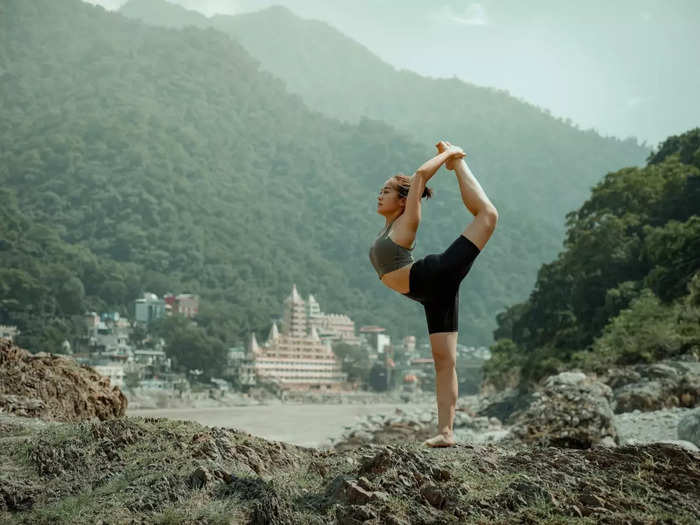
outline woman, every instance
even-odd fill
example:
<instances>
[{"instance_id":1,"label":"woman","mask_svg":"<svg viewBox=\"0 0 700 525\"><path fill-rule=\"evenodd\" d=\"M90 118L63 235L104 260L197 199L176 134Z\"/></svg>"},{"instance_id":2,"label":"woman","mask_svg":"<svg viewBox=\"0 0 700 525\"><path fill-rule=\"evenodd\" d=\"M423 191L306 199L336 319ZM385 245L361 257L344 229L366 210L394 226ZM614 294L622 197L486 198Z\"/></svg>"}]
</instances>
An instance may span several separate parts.
<instances>
[{"instance_id":1,"label":"woman","mask_svg":"<svg viewBox=\"0 0 700 525\"><path fill-rule=\"evenodd\" d=\"M494 231L498 218L498 212L466 164L463 150L444 141L437 143L438 154L426 162L410 177L400 174L388 179L379 194L377 212L386 218L386 225L370 249L370 259L382 283L394 290L422 304L425 310L432 353L435 365L438 414L438 435L425 441L426 446L436 447L455 446L453 427L458 390L456 371L456 349L458 330L458 298L459 286L471 267L474 260L484 247ZM456 240L442 253L428 255L414 262L411 252L421 218L421 197L432 197L432 190L425 186L428 181L443 164L457 176L463 202L474 218Z\"/></svg>"}]
</instances>

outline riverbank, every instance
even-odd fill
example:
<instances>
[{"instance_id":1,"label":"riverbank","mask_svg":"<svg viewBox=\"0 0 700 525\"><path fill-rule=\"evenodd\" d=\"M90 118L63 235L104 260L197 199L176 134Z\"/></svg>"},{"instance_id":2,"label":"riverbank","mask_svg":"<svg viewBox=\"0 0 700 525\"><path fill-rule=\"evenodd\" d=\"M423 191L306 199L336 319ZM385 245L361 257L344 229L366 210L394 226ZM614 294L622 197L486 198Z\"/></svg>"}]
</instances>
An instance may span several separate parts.
<instances>
[{"instance_id":1,"label":"riverbank","mask_svg":"<svg viewBox=\"0 0 700 525\"><path fill-rule=\"evenodd\" d=\"M400 405L391 403L353 404L317 404L283 403L279 402L249 406L214 407L191 409L176 409L127 410L127 416L191 421L211 427L232 428L247 432L259 437L307 447L321 447L330 440L339 439L343 433L368 417L377 417L395 411ZM434 405L420 404L415 406L427 411Z\"/></svg>"},{"instance_id":2,"label":"riverbank","mask_svg":"<svg viewBox=\"0 0 700 525\"><path fill-rule=\"evenodd\" d=\"M397 404L416 403L421 404L435 402L435 394L431 392L416 392L412 393L390 392L381 393L369 392L287 392L282 398L275 396L264 390L255 390L246 394L238 392L224 392L213 389L208 391L181 393L170 391L137 388L123 390L128 402L128 410L197 409L284 404L357 404L361 405L384 404Z\"/></svg>"}]
</instances>

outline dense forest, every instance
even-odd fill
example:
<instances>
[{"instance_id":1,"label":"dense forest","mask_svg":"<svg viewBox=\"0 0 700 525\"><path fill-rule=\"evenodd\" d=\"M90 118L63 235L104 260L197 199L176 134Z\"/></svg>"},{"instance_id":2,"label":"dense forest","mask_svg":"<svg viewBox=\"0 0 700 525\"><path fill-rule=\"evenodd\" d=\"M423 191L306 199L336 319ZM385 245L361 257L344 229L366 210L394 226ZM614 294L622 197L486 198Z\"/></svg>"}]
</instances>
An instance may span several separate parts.
<instances>
[{"instance_id":1,"label":"dense forest","mask_svg":"<svg viewBox=\"0 0 700 525\"><path fill-rule=\"evenodd\" d=\"M366 257L369 244L384 222L375 212L376 194L386 177L398 171L410 172L434 152L432 140L418 144L415 137L371 118L345 124L308 108L301 98L286 91L284 82L263 71L243 47L219 30L191 28L176 30L151 27L76 0L22 2L11 0L3 3L0 32L0 182L3 188L4 216L0 237L0 323L18 324L23 334L20 343L34 351L55 350L71 330L72 317L86 311L116 310L128 315L130 304L142 291L198 293L202 298L199 340L214 337L224 345L245 343L253 330L263 338L294 282L303 294L313 293L325 311L348 313L357 324L385 325L394 339L410 334L425 338L423 310L380 284ZM496 312L523 296L523 285L532 283L526 272L544 260L547 239L557 238L554 223L535 217L546 205L561 206L562 192L523 193L521 209L496 194L505 239L489 247L463 287L461 324L463 344L489 344ZM470 218L460 200L456 180L435 176L436 198L426 202L416 257L446 248ZM570 170L533 174L533 181L560 179L559 189L582 184L582 174L626 164L642 150L627 143L595 138L598 144L609 144L601 156L567 142L565 150L545 159L569 158ZM594 157L581 172L576 158ZM521 149L522 163L533 154ZM534 132L520 129L532 141ZM527 208L529 216L515 212Z\"/></svg>"},{"instance_id":2,"label":"dense forest","mask_svg":"<svg viewBox=\"0 0 700 525\"><path fill-rule=\"evenodd\" d=\"M494 334L493 357L487 364L487 379L497 387L518 385L526 390L544 376L574 367L600 372L611 366L650 362L691 354L700 358L700 127L678 136L669 137L651 156L644 168L629 167L609 174L592 191L590 198L577 210L567 215L568 230L563 249L556 259L540 268L536 285L528 300L514 305L498 316L498 327Z\"/></svg>"}]
</instances>

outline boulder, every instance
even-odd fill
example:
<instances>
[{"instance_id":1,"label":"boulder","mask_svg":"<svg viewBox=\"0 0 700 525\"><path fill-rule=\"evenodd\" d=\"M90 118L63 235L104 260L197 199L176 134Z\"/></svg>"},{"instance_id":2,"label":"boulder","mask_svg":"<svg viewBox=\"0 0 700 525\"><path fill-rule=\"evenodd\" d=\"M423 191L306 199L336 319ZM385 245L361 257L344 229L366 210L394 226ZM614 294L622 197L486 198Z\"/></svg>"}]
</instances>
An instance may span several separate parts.
<instances>
[{"instance_id":1,"label":"boulder","mask_svg":"<svg viewBox=\"0 0 700 525\"><path fill-rule=\"evenodd\" d=\"M63 421L80 421L97 417L100 421L124 416L127 405L127 399L117 386L111 386L109 378L103 376L90 367L81 366L71 358L65 356L49 354L32 354L12 344L9 340L0 339L0 412L27 417L36 417L48 420Z\"/></svg>"},{"instance_id":2,"label":"boulder","mask_svg":"<svg viewBox=\"0 0 700 525\"><path fill-rule=\"evenodd\" d=\"M546 379L543 386L533 396L533 402L524 410L513 415L514 424L504 442L518 442L546 446L554 446L568 448L589 448L603 444L608 446L617 442L617 433L614 425L611 404L613 397L610 387L581 373L564 372Z\"/></svg>"},{"instance_id":3,"label":"boulder","mask_svg":"<svg viewBox=\"0 0 700 525\"><path fill-rule=\"evenodd\" d=\"M625 385L615 391L615 412L620 413L629 412L634 410L649 411L654 411L669 407L667 405L670 396L668 392L670 389L660 381L652 380L653 381L639 382Z\"/></svg>"},{"instance_id":4,"label":"boulder","mask_svg":"<svg viewBox=\"0 0 700 525\"><path fill-rule=\"evenodd\" d=\"M605 379L605 383L613 388L615 397L614 408L616 413L630 412L634 410L647 411L652 411L679 406L688 408L692 408L700 404L700 363L689 361L665 361L656 363L634 365L611 370Z\"/></svg>"}]
</instances>

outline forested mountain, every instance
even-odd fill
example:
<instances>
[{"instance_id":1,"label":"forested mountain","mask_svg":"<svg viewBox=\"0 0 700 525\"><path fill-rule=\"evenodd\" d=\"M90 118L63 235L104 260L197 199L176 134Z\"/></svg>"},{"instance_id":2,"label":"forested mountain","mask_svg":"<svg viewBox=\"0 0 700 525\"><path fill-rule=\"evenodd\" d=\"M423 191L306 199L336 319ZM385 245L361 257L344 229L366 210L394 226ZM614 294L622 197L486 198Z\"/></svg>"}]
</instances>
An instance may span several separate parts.
<instances>
[{"instance_id":1,"label":"forested mountain","mask_svg":"<svg viewBox=\"0 0 700 525\"><path fill-rule=\"evenodd\" d=\"M384 222L375 212L376 194L385 179L399 170L410 172L433 153L432 141L418 145L413 138L373 119L347 125L309 110L299 97L287 94L281 81L262 71L245 50L220 31L190 28L179 31L149 27L76 0L4 1L0 27L0 180L28 228L49 228L65 272L49 272L54 252L20 248L25 260L15 256L25 226L16 234L0 229L0 267L14 270L13 281L3 278L3 294L20 300L0 307L0 322L18 323L26 332L84 309L116 308L125 313L137 290L200 293L203 303L199 322L228 344L240 342L253 330L264 338L293 282L303 294L313 293L327 312L346 312L359 324L385 325L394 338L412 333L425 338L423 311L379 283L367 259L369 244ZM543 204L523 193L525 215L498 194L493 197L501 212L503 236L486 250L462 288L461 341L467 344L489 343L496 312L521 297L535 267L548 254L547 240L556 238L556 228L543 217L535 219ZM470 218L460 200L456 180L442 172L435 177L436 198L425 203L416 257L446 248ZM11 283L68 283L82 304L62 304L52 291L55 306L40 308ZM573 184L580 172L573 168L556 176ZM554 206L562 196L553 190L547 197ZM494 178L483 181L490 193Z\"/></svg>"},{"instance_id":2,"label":"forested mountain","mask_svg":"<svg viewBox=\"0 0 700 525\"><path fill-rule=\"evenodd\" d=\"M155 25L213 27L229 34L261 62L261 66L279 77L312 108L339 119L357 123L364 116L382 120L423 144L432 144L442 137L465 147L471 167L500 211L499 229L462 290L465 329L474 336L473 326L492 323L495 312L525 297L534 282L539 265L555 256L565 233L565 214L579 206L595 183L609 171L642 163L649 151L632 141L604 138L591 131L583 131L501 91L475 86L461 81L426 78L408 71L397 71L357 43L322 22L303 20L279 6L248 15L207 17L163 0L132 0L122 7L121 13ZM437 191L435 201L424 204L424 218L418 238L418 255L443 251L471 218L460 202L453 174L433 178ZM475 293L475 283L486 293Z\"/></svg>"},{"instance_id":3,"label":"forested mountain","mask_svg":"<svg viewBox=\"0 0 700 525\"><path fill-rule=\"evenodd\" d=\"M611 366L647 362L689 354L700 357L700 127L683 134L668 138L649 159L646 168L629 167L609 174L595 186L589 199L579 209L567 215L568 230L563 250L555 260L540 267L536 285L527 301L512 306L498 317L499 326L495 333L494 357L487 365L488 379L499 386L507 386L502 382L516 380L511 373L520 369L519 384L526 389L539 379L567 368L577 367L600 372Z\"/></svg>"},{"instance_id":4,"label":"forested mountain","mask_svg":"<svg viewBox=\"0 0 700 525\"><path fill-rule=\"evenodd\" d=\"M0 266L15 270L13 282L3 276L2 292L21 301L1 306L0 322L18 323L24 332L88 308L115 308L125 313L137 290L199 293L203 297L199 321L230 343L242 342L254 330L264 338L294 282L302 294L313 293L327 312L348 312L358 324L384 324L393 336L425 333L423 311L379 283L367 257L369 245L384 223L376 213L376 194L389 173L413 170L434 151L430 145L419 146L381 123L367 120L348 126L311 111L272 76L263 72L240 46L219 31L191 29L181 31L153 28L76 0L24 2L18 0L3 2L0 29L0 183L27 224L49 227L63 251L66 243L97 260L96 265L110 269L95 278L72 266L69 256L59 256L69 274L46 272L45 267L57 262L51 251L21 250L36 260L17 259L18 242L30 227L0 231ZM83 304L38 310L34 294L23 294L13 283L48 281L81 283ZM480 316L466 323L477 340L488 339L489 312L483 309ZM444 244L457 234L439 232L448 220L454 230L454 217L426 229ZM474 287L473 293L484 294L489 282Z\"/></svg>"}]
</instances>

